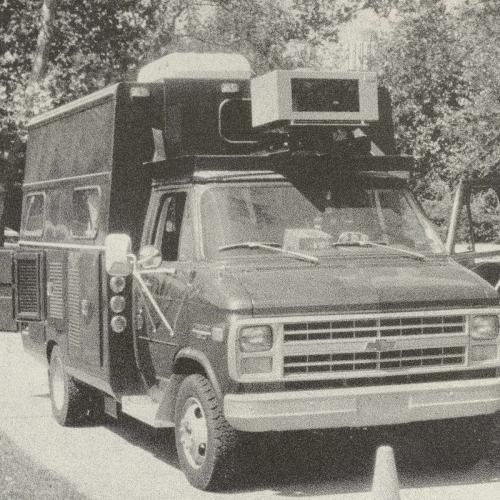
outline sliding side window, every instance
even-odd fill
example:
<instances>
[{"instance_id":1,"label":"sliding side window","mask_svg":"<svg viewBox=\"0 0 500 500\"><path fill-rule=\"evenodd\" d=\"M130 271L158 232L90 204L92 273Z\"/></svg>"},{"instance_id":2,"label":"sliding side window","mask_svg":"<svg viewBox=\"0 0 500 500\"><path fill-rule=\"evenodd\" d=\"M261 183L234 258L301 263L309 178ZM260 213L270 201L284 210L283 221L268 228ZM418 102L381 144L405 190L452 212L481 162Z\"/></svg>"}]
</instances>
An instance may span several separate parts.
<instances>
[{"instance_id":1,"label":"sliding side window","mask_svg":"<svg viewBox=\"0 0 500 500\"><path fill-rule=\"evenodd\" d=\"M96 186L90 187L77 188L73 191L72 204L72 212L71 233L73 238L84 239L93 239L97 236L100 199L100 188Z\"/></svg>"},{"instance_id":2,"label":"sliding side window","mask_svg":"<svg viewBox=\"0 0 500 500\"><path fill-rule=\"evenodd\" d=\"M27 195L25 203L25 215L26 213L24 229L24 235L39 237L43 235L45 203L45 193L35 193Z\"/></svg>"}]
</instances>

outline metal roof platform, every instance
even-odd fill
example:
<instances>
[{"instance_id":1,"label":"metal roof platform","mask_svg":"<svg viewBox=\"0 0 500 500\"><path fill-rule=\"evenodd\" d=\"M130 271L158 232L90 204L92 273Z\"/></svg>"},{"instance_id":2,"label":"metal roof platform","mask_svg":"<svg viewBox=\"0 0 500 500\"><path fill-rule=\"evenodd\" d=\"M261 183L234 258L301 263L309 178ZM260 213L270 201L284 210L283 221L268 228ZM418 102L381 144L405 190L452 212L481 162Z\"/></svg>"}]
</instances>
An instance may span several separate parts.
<instances>
[{"instance_id":1,"label":"metal roof platform","mask_svg":"<svg viewBox=\"0 0 500 500\"><path fill-rule=\"evenodd\" d=\"M330 155L311 153L283 151L279 152L249 155L202 155L182 156L144 164L145 173L155 179L181 180L200 183L239 177L245 176L253 178L264 175L280 174L285 176L305 174L317 177L324 175L340 175L358 172L411 172L414 168L414 159L409 156L359 156L339 157Z\"/></svg>"}]
</instances>

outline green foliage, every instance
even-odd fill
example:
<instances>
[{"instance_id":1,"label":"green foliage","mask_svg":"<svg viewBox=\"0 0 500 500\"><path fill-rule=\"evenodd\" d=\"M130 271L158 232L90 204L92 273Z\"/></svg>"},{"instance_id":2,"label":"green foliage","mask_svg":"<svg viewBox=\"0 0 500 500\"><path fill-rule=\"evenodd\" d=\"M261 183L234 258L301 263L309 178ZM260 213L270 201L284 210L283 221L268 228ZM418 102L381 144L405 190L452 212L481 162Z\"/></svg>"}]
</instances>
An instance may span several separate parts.
<instances>
[{"instance_id":1,"label":"green foliage","mask_svg":"<svg viewBox=\"0 0 500 500\"><path fill-rule=\"evenodd\" d=\"M500 235L500 208L498 204L498 197L494 191L491 189L476 194L472 197L471 204L471 209L475 240L477 242L491 242L497 240Z\"/></svg>"},{"instance_id":2,"label":"green foliage","mask_svg":"<svg viewBox=\"0 0 500 500\"><path fill-rule=\"evenodd\" d=\"M316 45L320 44L326 41L336 41L338 29L342 24L350 20L355 13L371 2L362 0L342 0L334 2L327 0L291 0L291 10L297 22L297 31L300 38L309 40L311 44Z\"/></svg>"},{"instance_id":3,"label":"green foliage","mask_svg":"<svg viewBox=\"0 0 500 500\"><path fill-rule=\"evenodd\" d=\"M14 150L19 150L19 136L17 132L16 113L16 107L12 97L19 87L29 76L31 68L31 59L26 56L35 50L37 31L36 21L40 7L39 2L33 2L17 0L0 2L0 49L0 183L17 176L17 162L8 156Z\"/></svg>"},{"instance_id":4,"label":"green foliage","mask_svg":"<svg viewBox=\"0 0 500 500\"><path fill-rule=\"evenodd\" d=\"M497 2L484 2L470 7L466 5L459 18L461 42L466 56L464 62L464 78L469 82L470 92L467 99L463 101L460 111L454 114L450 122L450 136L454 143L452 153L454 163L471 174L481 176L499 172L500 162L500 13Z\"/></svg>"},{"instance_id":5,"label":"green foliage","mask_svg":"<svg viewBox=\"0 0 500 500\"><path fill-rule=\"evenodd\" d=\"M0 157L4 157L0 177L20 176L22 145L26 138L25 127L30 117L50 108L101 87L133 70L143 51L140 41L147 34L155 12L155 2L148 0L59 0L55 19L47 72L40 81L30 82L33 53L36 47L42 0L3 0L0 4L0 29L2 33L0 49Z\"/></svg>"},{"instance_id":6,"label":"green foliage","mask_svg":"<svg viewBox=\"0 0 500 500\"><path fill-rule=\"evenodd\" d=\"M270 68L291 66L293 62L287 60L287 45L290 40L294 39L297 33L297 25L295 19L276 2L269 0L229 0L222 2L215 2L210 12L206 12L187 25L181 41L180 49L187 47L200 51L238 52L246 56L250 61L255 71L259 73Z\"/></svg>"},{"instance_id":7,"label":"green foliage","mask_svg":"<svg viewBox=\"0 0 500 500\"><path fill-rule=\"evenodd\" d=\"M339 23L344 22L362 2L357 0L205 0L58 0L55 4L55 15L46 34L49 49L44 56L44 69L36 79L32 73L33 57L37 49L37 38L41 28L41 10L44 0L0 0L0 146L1 172L8 177L19 175L22 169L22 145L26 138L25 126L32 116L121 79L132 78L140 65L163 54L176 50L232 51L246 54L257 73L276 67L293 67L305 64L313 64L314 52L311 48L322 37L334 36Z\"/></svg>"},{"instance_id":8,"label":"green foliage","mask_svg":"<svg viewBox=\"0 0 500 500\"><path fill-rule=\"evenodd\" d=\"M397 138L402 152L414 154L418 159L421 172L426 173L437 168L441 168L446 164L449 148L444 132L447 127L446 121L449 114L460 107L460 101L468 96L468 84L463 77L464 70L463 55L459 47L455 22L446 12L443 2L438 1L423 10L404 14L394 30L382 44L381 57L382 81L389 89L394 103L394 118L397 125Z\"/></svg>"},{"instance_id":9,"label":"green foliage","mask_svg":"<svg viewBox=\"0 0 500 500\"><path fill-rule=\"evenodd\" d=\"M449 10L444 1L424 0L418 2L399 2L399 18L394 28L383 41L378 62L382 70L382 80L389 87L393 100L398 143L401 152L416 155L419 172L415 181L415 188L424 206L436 223L445 225L451 204L451 192L459 177L465 173L480 177L498 169L500 148L500 16L498 2L466 3L459 9ZM484 226L482 232L487 233L491 227L484 204L478 202L475 209Z\"/></svg>"}]
</instances>

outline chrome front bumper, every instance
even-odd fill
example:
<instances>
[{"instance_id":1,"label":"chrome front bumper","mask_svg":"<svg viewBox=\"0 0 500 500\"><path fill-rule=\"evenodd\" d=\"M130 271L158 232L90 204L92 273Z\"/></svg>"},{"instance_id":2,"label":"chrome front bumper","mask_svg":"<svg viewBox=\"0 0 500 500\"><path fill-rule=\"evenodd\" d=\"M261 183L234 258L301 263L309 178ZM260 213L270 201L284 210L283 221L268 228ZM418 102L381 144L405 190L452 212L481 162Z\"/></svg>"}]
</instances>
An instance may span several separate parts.
<instances>
[{"instance_id":1,"label":"chrome front bumper","mask_svg":"<svg viewBox=\"0 0 500 500\"><path fill-rule=\"evenodd\" d=\"M275 392L251 394L229 394L224 397L224 412L226 420L235 428L242 431L255 432L388 425L420 421L463 417L494 413L500 409L500 378L493 378L414 384L302 391Z\"/></svg>"}]
</instances>

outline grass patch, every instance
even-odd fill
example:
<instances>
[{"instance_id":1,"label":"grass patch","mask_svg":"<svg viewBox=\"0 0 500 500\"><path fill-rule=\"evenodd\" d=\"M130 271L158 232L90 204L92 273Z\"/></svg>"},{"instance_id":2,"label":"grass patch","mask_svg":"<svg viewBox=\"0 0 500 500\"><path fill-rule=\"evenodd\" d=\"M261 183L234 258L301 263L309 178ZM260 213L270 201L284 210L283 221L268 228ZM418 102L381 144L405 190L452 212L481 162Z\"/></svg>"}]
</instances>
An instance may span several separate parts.
<instances>
[{"instance_id":1,"label":"grass patch","mask_svg":"<svg viewBox=\"0 0 500 500\"><path fill-rule=\"evenodd\" d=\"M80 493L67 481L59 477L53 472L42 467L35 463L27 456L8 438L0 432L0 499L46 499L83 500L87 498Z\"/></svg>"}]
</instances>

